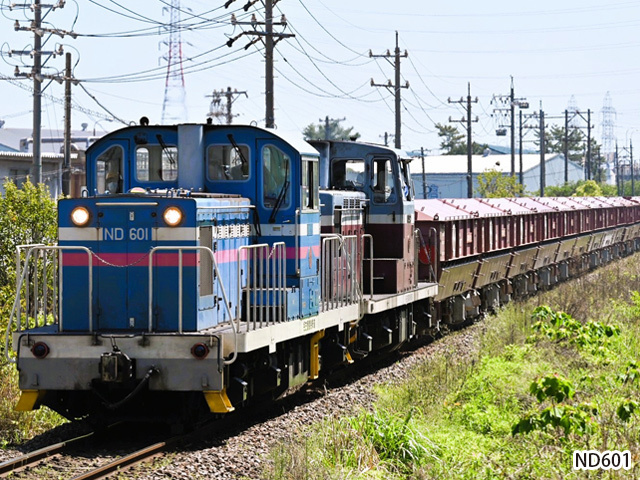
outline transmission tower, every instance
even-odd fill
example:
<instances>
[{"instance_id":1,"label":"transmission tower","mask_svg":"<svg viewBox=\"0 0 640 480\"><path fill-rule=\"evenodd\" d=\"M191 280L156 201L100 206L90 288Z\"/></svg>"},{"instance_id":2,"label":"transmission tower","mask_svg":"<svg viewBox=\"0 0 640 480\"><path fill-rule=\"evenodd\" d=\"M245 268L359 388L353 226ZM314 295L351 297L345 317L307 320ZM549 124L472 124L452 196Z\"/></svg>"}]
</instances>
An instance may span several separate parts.
<instances>
[{"instance_id":1,"label":"transmission tower","mask_svg":"<svg viewBox=\"0 0 640 480\"><path fill-rule=\"evenodd\" d=\"M603 153L607 162L610 163L613 159L616 141L614 131L615 128L616 112L612 105L612 100L609 92L607 92L604 99L603 107L601 111L602 115L602 122L601 126L602 130L602 147Z\"/></svg>"},{"instance_id":2,"label":"transmission tower","mask_svg":"<svg viewBox=\"0 0 640 480\"><path fill-rule=\"evenodd\" d=\"M575 95L571 95L568 103L567 108L568 115L571 120L569 122L569 127L576 128L580 126L580 122L576 115L579 111L578 105L576 100Z\"/></svg>"},{"instance_id":3,"label":"transmission tower","mask_svg":"<svg viewBox=\"0 0 640 480\"><path fill-rule=\"evenodd\" d=\"M168 47L167 54L161 58L167 62L167 71L162 113L162 123L184 123L187 119L186 93L183 70L182 45L180 30L179 26L180 22L180 0L171 0L171 7L163 7L163 13L168 10L170 14L170 20L169 25L164 27L168 34L169 38L161 42Z\"/></svg>"}]
</instances>

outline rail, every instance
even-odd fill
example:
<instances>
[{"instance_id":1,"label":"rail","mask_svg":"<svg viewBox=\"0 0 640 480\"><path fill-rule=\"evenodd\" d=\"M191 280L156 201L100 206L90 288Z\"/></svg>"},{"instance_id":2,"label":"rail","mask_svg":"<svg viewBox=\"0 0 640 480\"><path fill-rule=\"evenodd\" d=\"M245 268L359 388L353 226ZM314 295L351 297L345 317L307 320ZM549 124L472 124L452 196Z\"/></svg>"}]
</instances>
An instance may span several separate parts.
<instances>
[{"instance_id":1,"label":"rail","mask_svg":"<svg viewBox=\"0 0 640 480\"><path fill-rule=\"evenodd\" d=\"M30 322L35 327L44 326L48 324L57 324L59 332L63 332L62 304L59 300L63 292L63 269L61 269L60 253L64 251L78 251L86 253L88 257L88 305L89 331L93 331L92 299L93 295L93 254L88 248L80 246L66 246L34 244L16 246L16 294L7 326L5 337L5 356L10 363L15 363L10 343L11 334L14 330L20 332L30 327ZM23 325L22 301L25 303L25 321ZM52 291L49 301L49 294L50 283ZM21 260L24 252L24 261ZM50 323L47 318L53 319Z\"/></svg>"},{"instance_id":2,"label":"rail","mask_svg":"<svg viewBox=\"0 0 640 480\"><path fill-rule=\"evenodd\" d=\"M244 316L237 314L238 325L235 329L239 330L241 317L246 321L248 330L254 330L286 321L287 313L286 270L287 250L284 242L277 242L271 246L267 244L261 244L239 247L237 256L238 272L244 272L238 275L238 291L237 308L240 309L244 296ZM244 287L242 284L243 276L245 280Z\"/></svg>"},{"instance_id":3,"label":"rail","mask_svg":"<svg viewBox=\"0 0 640 480\"><path fill-rule=\"evenodd\" d=\"M232 315L229 303L214 254L210 248L202 246L158 246L152 248L149 253L148 276L148 296L148 328L149 332L153 332L153 262L154 254L158 251L178 251L178 332L183 334L183 251L194 251L203 252L209 255L215 272L215 277L221 290L225 308L229 316L229 320L234 336L234 350L231 358L224 361L225 366L231 364L237 359L238 341L238 333L234 315Z\"/></svg>"}]
</instances>

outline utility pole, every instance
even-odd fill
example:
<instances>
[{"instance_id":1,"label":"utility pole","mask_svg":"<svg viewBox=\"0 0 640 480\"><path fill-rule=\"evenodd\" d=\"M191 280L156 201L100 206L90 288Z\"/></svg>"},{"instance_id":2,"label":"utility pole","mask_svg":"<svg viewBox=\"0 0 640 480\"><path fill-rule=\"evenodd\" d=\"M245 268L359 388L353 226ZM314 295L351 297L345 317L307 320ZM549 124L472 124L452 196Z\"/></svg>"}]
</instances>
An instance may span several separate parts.
<instances>
[{"instance_id":1,"label":"utility pole","mask_svg":"<svg viewBox=\"0 0 640 480\"><path fill-rule=\"evenodd\" d=\"M565 119L564 140L563 144L564 162L564 184L568 183L568 151L569 133L568 135L569 119L568 111L566 108L564 113Z\"/></svg>"},{"instance_id":2,"label":"utility pole","mask_svg":"<svg viewBox=\"0 0 640 480\"><path fill-rule=\"evenodd\" d=\"M275 128L274 97L273 51L274 47L273 32L273 4L272 0L266 0L264 4L265 6L265 28L266 32L265 43L265 84L266 106L266 111L265 115L266 121L266 128Z\"/></svg>"},{"instance_id":3,"label":"utility pole","mask_svg":"<svg viewBox=\"0 0 640 480\"><path fill-rule=\"evenodd\" d=\"M407 81L404 85L400 85L401 78L400 69L400 59L408 57L408 52L406 51L402 54L400 54L398 39L398 33L396 30L396 43L394 55L387 50L386 54L374 55L370 50L369 55L370 58L385 58L388 62L390 58L394 58L394 62L392 63L395 73L395 84L392 84L390 79L387 84L376 84L372 77L371 82L371 87L383 87L393 91L395 98L395 148L400 149L401 145L401 88L409 88L409 84Z\"/></svg>"},{"instance_id":4,"label":"utility pole","mask_svg":"<svg viewBox=\"0 0 640 480\"><path fill-rule=\"evenodd\" d=\"M266 102L265 124L266 128L275 128L274 99L274 76L273 72L274 62L273 54L276 43L285 38L290 38L295 36L294 34L274 33L273 26L281 26L286 28L287 24L286 18L283 14L279 22L273 22L273 6L279 0L264 0L265 12L265 22L258 22L254 13L251 18L250 22L238 22L234 14L231 15L231 21L232 25L249 25L255 30L251 31L244 31L227 41L227 46L231 47L235 41L244 35L251 35L256 37L244 47L246 51L252 45L264 38L263 42L265 47L265 92ZM243 7L245 12L259 0L249 0ZM227 8L236 0L227 0L224 7ZM265 28L264 31L258 31L257 27L262 24Z\"/></svg>"},{"instance_id":5,"label":"utility pole","mask_svg":"<svg viewBox=\"0 0 640 480\"><path fill-rule=\"evenodd\" d=\"M617 178L616 184L618 185L618 195L621 196L625 195L625 179L630 175L631 185L631 195L635 197L635 178L633 156L632 140L629 138L629 146L623 146L622 149L624 153L621 159L618 155L617 142L616 145L616 155L615 159L617 163L616 171L617 170L616 176Z\"/></svg>"},{"instance_id":6,"label":"utility pole","mask_svg":"<svg viewBox=\"0 0 640 480\"><path fill-rule=\"evenodd\" d=\"M591 167L591 131L592 127L591 120L591 111L589 108L587 111L587 119L580 111L576 111L575 114L587 122L587 143L586 147L585 170L585 174L586 180L592 180ZM583 126L578 128L584 128Z\"/></svg>"},{"instance_id":7,"label":"utility pole","mask_svg":"<svg viewBox=\"0 0 640 480\"><path fill-rule=\"evenodd\" d=\"M68 196L70 193L70 171L71 141L71 58L71 54L67 52L65 56L65 99L64 132L64 157L62 177L62 192L64 196Z\"/></svg>"},{"instance_id":8,"label":"utility pole","mask_svg":"<svg viewBox=\"0 0 640 480\"><path fill-rule=\"evenodd\" d=\"M617 142L616 140L615 149L615 154L614 161L616 173L616 183L618 197L620 194L620 172L619 165L618 146Z\"/></svg>"},{"instance_id":9,"label":"utility pole","mask_svg":"<svg viewBox=\"0 0 640 480\"><path fill-rule=\"evenodd\" d=\"M538 119L538 113L536 112L528 114L523 114L522 109L519 112L519 161L520 165L519 166L520 184L524 186L523 169L523 129L539 129L539 126L527 125L527 121L534 119Z\"/></svg>"},{"instance_id":10,"label":"utility pole","mask_svg":"<svg viewBox=\"0 0 640 480\"><path fill-rule=\"evenodd\" d=\"M473 147L472 144L472 122L479 122L477 117L472 121L472 103L477 103L478 99L477 97L472 101L470 90L470 81L468 84L468 94L466 99L466 121L464 117L459 120L454 120L450 117L448 122L459 122L466 125L467 137L467 191L468 198L473 198L473 181L472 158ZM461 98L457 101L453 101L449 98L447 103L458 103L462 105L465 103L465 99Z\"/></svg>"},{"instance_id":11,"label":"utility pole","mask_svg":"<svg viewBox=\"0 0 640 480\"><path fill-rule=\"evenodd\" d=\"M34 4L18 4L8 7L11 9L16 7L29 8L33 11L34 16L33 20L28 27L22 27L17 19L13 27L17 31L30 31L34 33L33 49L22 51L10 50L10 55L30 55L33 59L33 65L30 73L21 73L19 67L15 67L15 76L33 79L33 174L35 184L42 183L41 128L41 118L42 108L41 103L43 91L42 84L43 79L47 79L61 81L58 76L42 74L42 55L56 56L62 54L62 46L56 51L46 52L42 50L42 38L45 34L49 34L47 40L54 34L64 37L68 35L75 39L78 35L72 32L42 26L42 9L47 8L51 11L57 8L64 8L65 0L59 0L55 5L42 5L40 0L34 0Z\"/></svg>"},{"instance_id":12,"label":"utility pole","mask_svg":"<svg viewBox=\"0 0 640 480\"><path fill-rule=\"evenodd\" d=\"M569 123L572 122L575 117L579 117L587 123L587 127L581 126L573 126L572 129L587 129L587 140L585 164L585 179L590 180L592 176L591 171L591 110L589 109L586 117L578 110L573 111L571 117L566 109L565 111L565 138L564 143L565 165L565 183L568 182L568 150L569 132L568 134Z\"/></svg>"},{"instance_id":13,"label":"utility pole","mask_svg":"<svg viewBox=\"0 0 640 480\"><path fill-rule=\"evenodd\" d=\"M587 180L591 180L591 111L592 110L588 109L587 129L588 134L587 135L587 156L586 160L587 166Z\"/></svg>"},{"instance_id":14,"label":"utility pole","mask_svg":"<svg viewBox=\"0 0 640 480\"><path fill-rule=\"evenodd\" d=\"M629 153L630 157L631 175L631 195L635 197L635 183L634 176L635 178L634 172L633 151L632 145L632 141L630 138L629 143Z\"/></svg>"},{"instance_id":15,"label":"utility pole","mask_svg":"<svg viewBox=\"0 0 640 480\"><path fill-rule=\"evenodd\" d=\"M325 130L324 135L325 140L330 140L331 138L331 123L335 122L336 124L340 124L338 123L346 120L345 116L344 118L338 119L329 118L329 116L326 116L324 120L324 125L325 123L324 130ZM323 120L319 118L319 122L323 122ZM385 147L386 145L386 138L385 140Z\"/></svg>"},{"instance_id":16,"label":"utility pole","mask_svg":"<svg viewBox=\"0 0 640 480\"><path fill-rule=\"evenodd\" d=\"M421 147L421 153L422 173L423 197L423 198L427 199L427 190L426 179L425 164L424 147Z\"/></svg>"},{"instance_id":17,"label":"utility pole","mask_svg":"<svg viewBox=\"0 0 640 480\"><path fill-rule=\"evenodd\" d=\"M33 97L33 148L34 180L36 185L42 183L42 168L41 145L41 100L42 96L41 73L41 56L42 38L37 29L41 28L41 23L42 13L40 0L34 0L34 48L33 59L34 59L32 72L33 76L33 86L34 90Z\"/></svg>"},{"instance_id":18,"label":"utility pole","mask_svg":"<svg viewBox=\"0 0 640 480\"><path fill-rule=\"evenodd\" d=\"M383 138L384 144L385 147L389 146L389 140L390 136L392 139L394 136L394 134L391 134L387 132L384 132L384 135L380 135L379 138Z\"/></svg>"},{"instance_id":19,"label":"utility pole","mask_svg":"<svg viewBox=\"0 0 640 480\"><path fill-rule=\"evenodd\" d=\"M519 183L524 186L523 177L523 114L521 109L519 112Z\"/></svg>"},{"instance_id":20,"label":"utility pole","mask_svg":"<svg viewBox=\"0 0 640 480\"><path fill-rule=\"evenodd\" d=\"M507 102L509 106L497 107L493 109L497 112L509 111L510 117L509 123L510 131L510 142L511 164L511 176L515 178L515 107L519 107L519 109L525 109L529 108L529 104L526 100L526 98L515 98L514 80L512 75L511 78L510 95L494 95L492 101L500 102L504 106ZM500 136L504 136L506 133L505 129L506 125L499 125L500 128L496 133Z\"/></svg>"},{"instance_id":21,"label":"utility pole","mask_svg":"<svg viewBox=\"0 0 640 480\"><path fill-rule=\"evenodd\" d=\"M544 198L544 193L546 177L545 152L546 148L545 137L545 123L544 112L541 107L539 116L540 120L540 180L540 196Z\"/></svg>"},{"instance_id":22,"label":"utility pole","mask_svg":"<svg viewBox=\"0 0 640 480\"><path fill-rule=\"evenodd\" d=\"M248 97L247 91L231 91L231 87L227 87L227 91L219 90L221 91L214 90L211 95L205 96L212 99L208 116L210 118L214 117L219 118L224 117L226 121L226 124L230 125L236 115L232 114L232 105L239 95L244 95ZM222 96L226 97L226 111L223 111L222 106Z\"/></svg>"}]
</instances>

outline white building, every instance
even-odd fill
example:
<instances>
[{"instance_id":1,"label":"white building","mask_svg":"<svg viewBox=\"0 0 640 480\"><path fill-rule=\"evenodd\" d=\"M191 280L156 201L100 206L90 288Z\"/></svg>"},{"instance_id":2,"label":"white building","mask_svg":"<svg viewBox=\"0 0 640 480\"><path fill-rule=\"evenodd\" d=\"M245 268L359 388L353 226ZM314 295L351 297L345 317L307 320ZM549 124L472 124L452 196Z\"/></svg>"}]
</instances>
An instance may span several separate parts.
<instances>
[{"instance_id":1,"label":"white building","mask_svg":"<svg viewBox=\"0 0 640 480\"><path fill-rule=\"evenodd\" d=\"M423 186L423 177L422 162L419 157L414 159L410 166L416 194L416 198L467 198L467 176L468 168L466 155L442 155L440 156L425 156L424 161L424 177L426 185L426 195ZM478 175L490 170L496 170L505 175L511 175L511 155L491 154L485 156L476 154L472 158L472 172L474 196L478 196ZM523 154L522 168L525 193L540 192L540 154ZM547 154L545 160L545 186L558 186L564 184L565 161L563 154ZM568 182L574 182L584 179L583 166L569 160L568 165ZM516 165L516 177L519 181L520 170L519 157L516 153L515 161Z\"/></svg>"}]
</instances>

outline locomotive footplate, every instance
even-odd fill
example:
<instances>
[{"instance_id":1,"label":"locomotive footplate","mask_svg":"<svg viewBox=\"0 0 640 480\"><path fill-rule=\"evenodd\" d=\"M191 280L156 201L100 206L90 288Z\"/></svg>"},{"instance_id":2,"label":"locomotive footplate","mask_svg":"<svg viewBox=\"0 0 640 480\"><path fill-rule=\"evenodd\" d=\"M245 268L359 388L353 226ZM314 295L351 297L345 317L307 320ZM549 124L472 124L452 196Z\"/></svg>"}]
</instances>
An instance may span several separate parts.
<instances>
[{"instance_id":1,"label":"locomotive footplate","mask_svg":"<svg viewBox=\"0 0 640 480\"><path fill-rule=\"evenodd\" d=\"M19 385L21 390L90 390L95 382L131 384L137 383L149 376L147 372L154 371L148 380L148 389L152 391L222 391L224 387L224 352L228 355L218 336L197 334L73 334L69 333L45 334L17 334L18 355Z\"/></svg>"}]
</instances>

